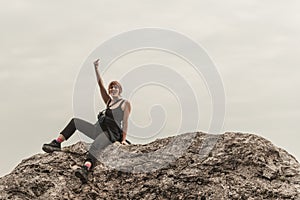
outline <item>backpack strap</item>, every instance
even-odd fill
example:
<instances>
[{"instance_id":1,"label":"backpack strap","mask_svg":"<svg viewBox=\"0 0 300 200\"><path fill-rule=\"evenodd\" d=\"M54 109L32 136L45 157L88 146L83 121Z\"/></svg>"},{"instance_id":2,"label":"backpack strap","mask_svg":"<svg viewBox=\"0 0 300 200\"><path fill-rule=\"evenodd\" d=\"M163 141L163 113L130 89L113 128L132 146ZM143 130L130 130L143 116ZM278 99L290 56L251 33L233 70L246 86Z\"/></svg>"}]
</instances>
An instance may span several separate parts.
<instances>
[{"instance_id":1,"label":"backpack strap","mask_svg":"<svg viewBox=\"0 0 300 200\"><path fill-rule=\"evenodd\" d=\"M119 107L121 107L126 100L124 98L123 100L120 104Z\"/></svg>"},{"instance_id":2,"label":"backpack strap","mask_svg":"<svg viewBox=\"0 0 300 200\"><path fill-rule=\"evenodd\" d=\"M121 98L119 99L111 105L108 104L111 102L111 99L109 100L107 104L107 108L109 108L116 104L117 103L123 99Z\"/></svg>"},{"instance_id":3,"label":"backpack strap","mask_svg":"<svg viewBox=\"0 0 300 200\"><path fill-rule=\"evenodd\" d=\"M106 108L108 108L111 101L111 99L109 99L106 105Z\"/></svg>"}]
</instances>

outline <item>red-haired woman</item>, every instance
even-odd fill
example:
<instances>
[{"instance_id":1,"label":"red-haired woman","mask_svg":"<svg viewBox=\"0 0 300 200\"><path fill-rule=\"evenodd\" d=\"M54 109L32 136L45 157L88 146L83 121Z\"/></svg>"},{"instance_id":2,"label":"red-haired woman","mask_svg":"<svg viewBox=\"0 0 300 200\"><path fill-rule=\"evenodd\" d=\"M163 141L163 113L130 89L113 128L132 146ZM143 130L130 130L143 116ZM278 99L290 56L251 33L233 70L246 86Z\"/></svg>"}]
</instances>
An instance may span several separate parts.
<instances>
[{"instance_id":1,"label":"red-haired woman","mask_svg":"<svg viewBox=\"0 0 300 200\"><path fill-rule=\"evenodd\" d=\"M62 130L57 139L48 144L44 144L42 148L45 152L50 153L61 150L61 143L71 137L76 130L80 131L89 137L94 140L90 148L85 162L82 168L75 171L75 175L80 178L83 183L86 183L88 178L88 172L94 167L98 153L107 146L112 143L118 141L122 144L127 144L126 138L128 127L128 120L131 109L131 106L129 101L121 98L122 88L121 84L117 81L113 81L109 83L108 90L104 87L103 81L98 70L99 64L99 58L94 63L95 70L98 84L100 88L100 93L105 104L106 104L107 108L98 115L98 120L96 124L92 124L81 119L76 118L72 118L68 125Z\"/></svg>"}]
</instances>

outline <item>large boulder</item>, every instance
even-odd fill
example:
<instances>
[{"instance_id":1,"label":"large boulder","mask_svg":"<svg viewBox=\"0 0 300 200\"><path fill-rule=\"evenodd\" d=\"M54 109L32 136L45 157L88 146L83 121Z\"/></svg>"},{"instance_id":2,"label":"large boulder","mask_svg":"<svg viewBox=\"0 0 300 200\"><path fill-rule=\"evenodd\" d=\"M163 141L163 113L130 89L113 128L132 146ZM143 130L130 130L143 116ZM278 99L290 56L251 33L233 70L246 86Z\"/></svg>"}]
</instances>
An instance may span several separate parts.
<instances>
[{"instance_id":1,"label":"large boulder","mask_svg":"<svg viewBox=\"0 0 300 200\"><path fill-rule=\"evenodd\" d=\"M9 174L0 179L0 199L124 199L300 199L300 165L294 157L284 150L275 146L269 141L254 134L228 133L216 135L194 132L157 140L151 143L143 145L122 145L115 143L107 147L99 156L99 161L97 165L89 175L89 180L88 184L82 184L78 178L74 176L74 170L83 164L87 152L85 143L79 142L73 145L66 147L60 152L38 154L24 160Z\"/></svg>"}]
</instances>

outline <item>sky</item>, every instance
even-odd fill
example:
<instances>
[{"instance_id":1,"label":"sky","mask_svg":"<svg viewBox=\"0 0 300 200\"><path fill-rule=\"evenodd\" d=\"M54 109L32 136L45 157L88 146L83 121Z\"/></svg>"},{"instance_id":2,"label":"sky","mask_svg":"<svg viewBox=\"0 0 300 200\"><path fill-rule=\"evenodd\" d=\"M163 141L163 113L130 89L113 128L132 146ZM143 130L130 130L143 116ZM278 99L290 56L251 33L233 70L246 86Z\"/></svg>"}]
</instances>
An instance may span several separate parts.
<instances>
[{"instance_id":1,"label":"sky","mask_svg":"<svg viewBox=\"0 0 300 200\"><path fill-rule=\"evenodd\" d=\"M275 145L286 150L299 161L300 155L299 135L300 131L299 121L300 117L300 78L299 58L300 26L299 1L279 1L264 0L240 1L236 0L220 1L213 0L207 1L200 0L186 1L140 1L136 0L120 1L105 0L77 1L36 1L14 0L8 1L0 0L0 21L1 25L0 50L0 62L1 122L0 131L2 142L0 146L0 176L7 174L24 159L41 152L41 145L54 139L62 129L74 115L73 104L74 87L83 65L91 53L100 45L114 36L127 31L148 27L157 27L171 30L184 34L202 46L213 61L222 79L226 100L225 104L226 112L222 132L230 131L257 134L271 141ZM199 131L207 131L212 112L209 93L203 80L197 76L193 70L186 70L188 65L179 58L165 52L150 50L144 50L121 57L106 71L102 71L105 84L114 79L119 79L134 66L138 66L148 63L158 63L170 66L184 77L196 92L196 97L201 115L200 119ZM151 85L136 91L130 96L123 96L132 102L133 110L131 116L132 123L145 126L152 122L148 112L152 105L162 102L168 119L162 135L153 135L146 140L140 141L132 139L134 143L143 143L171 135L178 127L180 110L176 96L158 85ZM100 110L103 106L99 94L95 89L95 110ZM71 144L81 139L76 135L64 145ZM91 78L97 81L92 73Z\"/></svg>"}]
</instances>

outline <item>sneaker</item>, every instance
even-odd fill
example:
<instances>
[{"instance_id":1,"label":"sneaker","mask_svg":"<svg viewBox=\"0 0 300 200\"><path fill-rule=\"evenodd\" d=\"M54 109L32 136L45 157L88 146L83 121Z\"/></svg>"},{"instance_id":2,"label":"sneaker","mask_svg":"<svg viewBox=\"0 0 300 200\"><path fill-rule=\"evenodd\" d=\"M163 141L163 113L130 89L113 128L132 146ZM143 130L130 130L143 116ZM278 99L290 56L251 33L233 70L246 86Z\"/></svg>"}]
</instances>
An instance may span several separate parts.
<instances>
[{"instance_id":1,"label":"sneaker","mask_svg":"<svg viewBox=\"0 0 300 200\"><path fill-rule=\"evenodd\" d=\"M88 179L88 170L86 166L83 166L83 167L76 169L75 173L76 174L74 175L80 179L82 183L87 183Z\"/></svg>"},{"instance_id":2,"label":"sneaker","mask_svg":"<svg viewBox=\"0 0 300 200\"><path fill-rule=\"evenodd\" d=\"M48 153L52 153L54 151L61 151L61 143L60 143L55 140L52 141L52 142L48 144L44 144L42 148L42 150Z\"/></svg>"}]
</instances>

